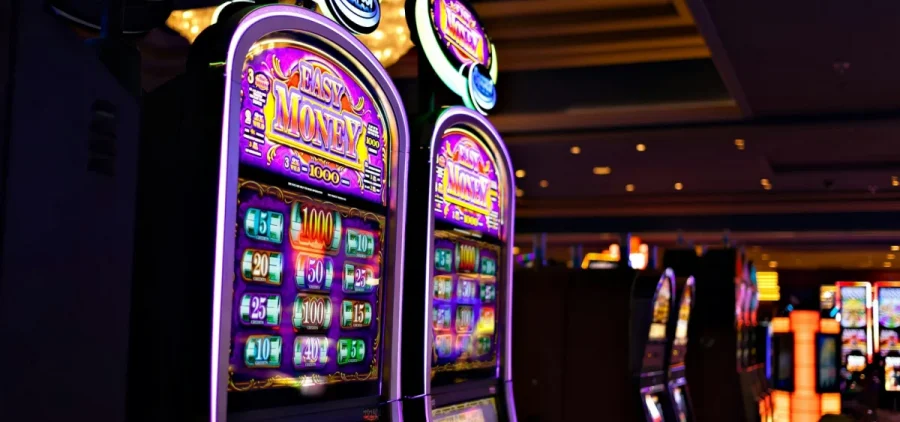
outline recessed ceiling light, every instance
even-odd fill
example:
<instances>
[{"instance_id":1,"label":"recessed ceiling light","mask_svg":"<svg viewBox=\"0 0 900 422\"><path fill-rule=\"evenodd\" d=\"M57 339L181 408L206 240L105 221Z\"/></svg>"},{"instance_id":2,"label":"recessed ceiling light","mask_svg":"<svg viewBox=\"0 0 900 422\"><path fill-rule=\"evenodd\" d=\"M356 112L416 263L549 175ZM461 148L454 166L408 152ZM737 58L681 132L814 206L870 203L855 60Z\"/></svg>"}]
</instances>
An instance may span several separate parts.
<instances>
[{"instance_id":1,"label":"recessed ceiling light","mask_svg":"<svg viewBox=\"0 0 900 422\"><path fill-rule=\"evenodd\" d=\"M520 248L516 246L515 245L512 249L512 251L514 255L518 255L520 252Z\"/></svg>"},{"instance_id":2,"label":"recessed ceiling light","mask_svg":"<svg viewBox=\"0 0 900 422\"><path fill-rule=\"evenodd\" d=\"M549 186L549 182L546 180L541 180L539 183L540 187L542 188L546 188Z\"/></svg>"},{"instance_id":3,"label":"recessed ceiling light","mask_svg":"<svg viewBox=\"0 0 900 422\"><path fill-rule=\"evenodd\" d=\"M892 263L890 262L884 262L883 265L886 268L892 267Z\"/></svg>"},{"instance_id":4,"label":"recessed ceiling light","mask_svg":"<svg viewBox=\"0 0 900 422\"><path fill-rule=\"evenodd\" d=\"M768 264L769 268L777 268L778 264L778 262L776 261L770 261Z\"/></svg>"},{"instance_id":5,"label":"recessed ceiling light","mask_svg":"<svg viewBox=\"0 0 900 422\"><path fill-rule=\"evenodd\" d=\"M683 184L679 182L676 182L674 185L674 189L679 191L683 189Z\"/></svg>"},{"instance_id":6,"label":"recessed ceiling light","mask_svg":"<svg viewBox=\"0 0 900 422\"><path fill-rule=\"evenodd\" d=\"M636 145L636 150L639 152L644 152L646 149L646 145L641 143L640 143Z\"/></svg>"},{"instance_id":7,"label":"recessed ceiling light","mask_svg":"<svg viewBox=\"0 0 900 422\"><path fill-rule=\"evenodd\" d=\"M734 144L738 150L744 150L745 148L745 140L739 138L734 140Z\"/></svg>"},{"instance_id":8,"label":"recessed ceiling light","mask_svg":"<svg viewBox=\"0 0 900 422\"><path fill-rule=\"evenodd\" d=\"M767 185L763 185L764 190L770 190L772 189L772 185L770 184L765 184Z\"/></svg>"},{"instance_id":9,"label":"recessed ceiling light","mask_svg":"<svg viewBox=\"0 0 900 422\"><path fill-rule=\"evenodd\" d=\"M769 185L770 183L769 179L764 178L760 180L761 185L764 186Z\"/></svg>"},{"instance_id":10,"label":"recessed ceiling light","mask_svg":"<svg viewBox=\"0 0 900 422\"><path fill-rule=\"evenodd\" d=\"M515 176L518 178L524 178L526 174L525 170L521 169L517 170L516 169Z\"/></svg>"},{"instance_id":11,"label":"recessed ceiling light","mask_svg":"<svg viewBox=\"0 0 900 422\"><path fill-rule=\"evenodd\" d=\"M577 155L581 153L581 148L578 146L572 146L570 149L570 153L574 155Z\"/></svg>"},{"instance_id":12,"label":"recessed ceiling light","mask_svg":"<svg viewBox=\"0 0 900 422\"><path fill-rule=\"evenodd\" d=\"M894 245L890 247L891 251L900 251L900 246L896 245Z\"/></svg>"},{"instance_id":13,"label":"recessed ceiling light","mask_svg":"<svg viewBox=\"0 0 900 422\"><path fill-rule=\"evenodd\" d=\"M524 191L521 189L516 189L516 197L522 197L524 195Z\"/></svg>"},{"instance_id":14,"label":"recessed ceiling light","mask_svg":"<svg viewBox=\"0 0 900 422\"><path fill-rule=\"evenodd\" d=\"M593 174L596 175L609 175L611 172L611 167L594 167L593 170Z\"/></svg>"},{"instance_id":15,"label":"recessed ceiling light","mask_svg":"<svg viewBox=\"0 0 900 422\"><path fill-rule=\"evenodd\" d=\"M894 260L896 257L896 255L892 253L890 253L886 255L886 259L890 260Z\"/></svg>"},{"instance_id":16,"label":"recessed ceiling light","mask_svg":"<svg viewBox=\"0 0 900 422\"><path fill-rule=\"evenodd\" d=\"M892 176L891 179L891 185L895 187L900 186L900 178L899 180L897 176Z\"/></svg>"},{"instance_id":17,"label":"recessed ceiling light","mask_svg":"<svg viewBox=\"0 0 900 422\"><path fill-rule=\"evenodd\" d=\"M635 189L635 185L631 184L627 184L625 187L626 191L629 192L633 192Z\"/></svg>"}]
</instances>

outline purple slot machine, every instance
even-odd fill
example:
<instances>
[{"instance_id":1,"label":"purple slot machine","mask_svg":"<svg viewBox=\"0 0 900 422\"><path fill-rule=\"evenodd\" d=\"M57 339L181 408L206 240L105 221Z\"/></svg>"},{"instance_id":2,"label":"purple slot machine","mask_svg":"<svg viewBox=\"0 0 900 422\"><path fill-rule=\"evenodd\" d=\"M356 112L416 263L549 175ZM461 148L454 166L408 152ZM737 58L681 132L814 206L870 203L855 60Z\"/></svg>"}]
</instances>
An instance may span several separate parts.
<instances>
[{"instance_id":1,"label":"purple slot machine","mask_svg":"<svg viewBox=\"0 0 900 422\"><path fill-rule=\"evenodd\" d=\"M150 97L148 106L182 127L155 125L144 158L148 169L158 163L168 166L148 177L142 197L165 199L158 210L140 219L143 226L140 285L145 316L137 317L132 398L130 420L304 420L314 413L316 420L385 421L400 419L399 354L408 131L403 104L384 68L364 45L330 18L360 32L378 25L378 2L322 1L323 16L299 6L232 3L218 11L218 21L200 35L192 48L187 74L166 92L165 100ZM190 235L179 240L170 234L182 232ZM141 361L158 367L141 369ZM357 12L343 16L348 7Z\"/></svg>"},{"instance_id":2,"label":"purple slot machine","mask_svg":"<svg viewBox=\"0 0 900 422\"><path fill-rule=\"evenodd\" d=\"M496 52L472 6L461 0L407 0L406 15L421 55L429 63L420 65L420 88L425 99L423 112L412 131L415 143L410 156L410 184L404 295L406 306L404 315L403 364L404 416L409 421L515 421L511 364L512 246L515 190L510 159L499 133L484 116L496 103ZM442 108L438 101L461 101L468 107L456 106Z\"/></svg>"}]
</instances>

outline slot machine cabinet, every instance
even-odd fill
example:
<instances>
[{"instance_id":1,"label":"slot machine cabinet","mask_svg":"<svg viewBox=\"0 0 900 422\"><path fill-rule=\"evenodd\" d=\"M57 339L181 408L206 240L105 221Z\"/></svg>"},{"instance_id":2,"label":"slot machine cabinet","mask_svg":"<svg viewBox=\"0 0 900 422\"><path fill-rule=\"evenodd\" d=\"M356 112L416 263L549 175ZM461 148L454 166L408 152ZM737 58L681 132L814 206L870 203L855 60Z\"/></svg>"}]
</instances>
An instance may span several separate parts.
<instances>
[{"instance_id":1,"label":"slot machine cabinet","mask_svg":"<svg viewBox=\"0 0 900 422\"><path fill-rule=\"evenodd\" d=\"M376 58L353 35L327 18L297 6L235 3L222 9L218 20L198 37L191 51L187 72L146 97L140 172L138 230L127 415L129 421L192 420L223 421L342 420L399 420L399 352L408 129L403 105L392 82Z\"/></svg>"},{"instance_id":2,"label":"slot machine cabinet","mask_svg":"<svg viewBox=\"0 0 900 422\"><path fill-rule=\"evenodd\" d=\"M841 332L841 361L842 393L852 396L863 392L865 384L865 372L873 357L872 290L871 283L859 281L855 282L842 281L836 283L837 290L836 305L839 309Z\"/></svg>"},{"instance_id":3,"label":"slot machine cabinet","mask_svg":"<svg viewBox=\"0 0 900 422\"><path fill-rule=\"evenodd\" d=\"M744 384L741 369L743 365L742 336L742 292L746 289L747 265L743 252L735 248L708 249L702 257L695 278L696 297L688 332L689 342L693 346L686 359L687 377L693 399L702 404L695 407L695 418L698 422L739 421L752 421L759 417L757 408L749 406L744 397Z\"/></svg>"},{"instance_id":4,"label":"slot machine cabinet","mask_svg":"<svg viewBox=\"0 0 900 422\"><path fill-rule=\"evenodd\" d=\"M831 318L820 318L818 310L799 310L791 312L787 317L777 317L772 320L773 376L773 421L778 422L817 422L825 414L841 414L840 379L839 375L840 361L840 328L838 322Z\"/></svg>"},{"instance_id":5,"label":"slot machine cabinet","mask_svg":"<svg viewBox=\"0 0 900 422\"><path fill-rule=\"evenodd\" d=\"M765 337L768 331L766 327L759 325L759 312L760 304L756 268L751 260L747 265L748 269L749 300L747 320L749 359L748 371L760 418L764 422L771 419L771 400L769 388L765 374Z\"/></svg>"},{"instance_id":6,"label":"slot machine cabinet","mask_svg":"<svg viewBox=\"0 0 900 422\"><path fill-rule=\"evenodd\" d=\"M900 366L900 282L881 281L874 283L873 289L874 303L872 308L873 316L873 343L875 362L881 368L882 380L879 396L879 408L897 410L900 405Z\"/></svg>"},{"instance_id":7,"label":"slot machine cabinet","mask_svg":"<svg viewBox=\"0 0 900 422\"><path fill-rule=\"evenodd\" d=\"M637 273L630 269L573 271L573 278L565 303L565 344L563 350L563 420L662 421L667 400L665 368L668 321L673 304L674 276L670 270L663 273L648 271ZM619 382L607 382L603 380L629 380L625 387Z\"/></svg>"},{"instance_id":8,"label":"slot machine cabinet","mask_svg":"<svg viewBox=\"0 0 900 422\"><path fill-rule=\"evenodd\" d=\"M668 398L667 404L664 408L664 420L678 422L690 422L694 421L693 403L687 381L685 361L688 350L688 331L691 313L695 295L693 274L698 270L699 262L699 257L694 249L682 249L678 250L667 250L663 256L663 267L673 270L676 280L676 285L674 302L677 306L673 306L667 331L668 335L667 359L666 364L668 371L666 379Z\"/></svg>"},{"instance_id":9,"label":"slot machine cabinet","mask_svg":"<svg viewBox=\"0 0 900 422\"><path fill-rule=\"evenodd\" d=\"M409 246L406 258L406 303L421 304L407 308L404 333L421 333L425 336L408 334L403 345L404 402L404 413L407 420L454 420L464 414L479 414L487 421L515 421L516 417L512 380L512 254L514 191L511 162L499 135L484 116L466 107L449 107L423 120L424 125L415 132L423 134L422 145L411 154L410 179L422 181L410 189L410 216L406 231Z\"/></svg>"}]
</instances>

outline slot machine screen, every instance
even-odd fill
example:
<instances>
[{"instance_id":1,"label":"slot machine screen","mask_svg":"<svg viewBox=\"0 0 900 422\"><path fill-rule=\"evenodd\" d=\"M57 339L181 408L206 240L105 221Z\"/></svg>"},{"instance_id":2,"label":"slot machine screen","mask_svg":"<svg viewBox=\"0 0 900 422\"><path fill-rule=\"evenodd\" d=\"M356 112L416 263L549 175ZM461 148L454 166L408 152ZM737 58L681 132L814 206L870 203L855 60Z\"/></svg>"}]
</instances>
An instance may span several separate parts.
<instances>
[{"instance_id":1,"label":"slot machine screen","mask_svg":"<svg viewBox=\"0 0 900 422\"><path fill-rule=\"evenodd\" d=\"M657 293L652 312L652 320L649 331L649 340L666 340L666 330L670 314L671 298L671 283L668 279L664 279L661 283Z\"/></svg>"},{"instance_id":2,"label":"slot machine screen","mask_svg":"<svg viewBox=\"0 0 900 422\"><path fill-rule=\"evenodd\" d=\"M462 403L439 408L432 411L433 422L498 422L498 417L494 398L486 398L480 400Z\"/></svg>"},{"instance_id":3,"label":"slot machine screen","mask_svg":"<svg viewBox=\"0 0 900 422\"><path fill-rule=\"evenodd\" d=\"M255 399L276 397L294 404L300 396L312 401L379 394L382 309L388 198L388 157L396 126L393 115L384 109L384 93L363 76L335 46L310 36L299 37L293 32L275 32L262 38L251 48L243 67L240 123L240 151L231 330L228 389L230 409L234 403L245 403L252 408L271 406L273 401Z\"/></svg>"},{"instance_id":4,"label":"slot machine screen","mask_svg":"<svg viewBox=\"0 0 900 422\"><path fill-rule=\"evenodd\" d=\"M867 304L866 293L867 289L863 286L843 286L840 291L841 303L841 327L846 328L865 328L867 323Z\"/></svg>"},{"instance_id":5,"label":"slot machine screen","mask_svg":"<svg viewBox=\"0 0 900 422\"><path fill-rule=\"evenodd\" d=\"M878 313L879 335L879 352L885 355L891 352L900 352L900 338L898 338L898 332L900 332L900 288L892 287L880 287L878 290Z\"/></svg>"},{"instance_id":6,"label":"slot machine screen","mask_svg":"<svg viewBox=\"0 0 900 422\"><path fill-rule=\"evenodd\" d=\"M896 356L889 356L884 359L885 377L885 391L895 392L900 391L900 357Z\"/></svg>"},{"instance_id":7,"label":"slot machine screen","mask_svg":"<svg viewBox=\"0 0 900 422\"><path fill-rule=\"evenodd\" d=\"M657 395L653 394L646 394L644 397L645 405L648 412L649 418L651 422L663 422L663 414L662 405Z\"/></svg>"},{"instance_id":8,"label":"slot machine screen","mask_svg":"<svg viewBox=\"0 0 900 422\"><path fill-rule=\"evenodd\" d=\"M684 392L683 387L676 387L673 391L673 396L674 398L676 411L678 420L674 422L687 422L687 407L686 398Z\"/></svg>"},{"instance_id":9,"label":"slot machine screen","mask_svg":"<svg viewBox=\"0 0 900 422\"><path fill-rule=\"evenodd\" d=\"M792 334L777 334L773 335L774 363L774 388L778 390L787 391L793 391L794 387L793 383L794 373L794 340Z\"/></svg>"},{"instance_id":10,"label":"slot machine screen","mask_svg":"<svg viewBox=\"0 0 900 422\"><path fill-rule=\"evenodd\" d=\"M497 327L500 293L503 288L498 282L502 265L500 257L505 244L501 240L506 182L490 150L476 134L461 127L453 126L444 132L436 148L434 184L435 188L434 203L435 222L433 260L432 324L433 340L432 367L433 385L455 383L470 379L495 377L498 362Z\"/></svg>"},{"instance_id":11,"label":"slot machine screen","mask_svg":"<svg viewBox=\"0 0 900 422\"><path fill-rule=\"evenodd\" d=\"M819 333L816 337L817 357L817 392L840 392L839 380L840 360L838 351L839 345L838 336Z\"/></svg>"}]
</instances>

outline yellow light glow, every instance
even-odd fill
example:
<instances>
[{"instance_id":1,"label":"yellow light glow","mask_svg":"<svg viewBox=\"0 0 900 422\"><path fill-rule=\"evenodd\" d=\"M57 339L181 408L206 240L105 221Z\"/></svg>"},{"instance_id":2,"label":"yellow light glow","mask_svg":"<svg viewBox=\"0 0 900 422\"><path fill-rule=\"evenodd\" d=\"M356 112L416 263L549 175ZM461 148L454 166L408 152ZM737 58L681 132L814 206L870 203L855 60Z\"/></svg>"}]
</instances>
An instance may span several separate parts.
<instances>
[{"instance_id":1,"label":"yellow light glow","mask_svg":"<svg viewBox=\"0 0 900 422\"><path fill-rule=\"evenodd\" d=\"M738 150L744 150L745 148L745 140L740 138L734 140L734 144Z\"/></svg>"},{"instance_id":2,"label":"yellow light glow","mask_svg":"<svg viewBox=\"0 0 900 422\"><path fill-rule=\"evenodd\" d=\"M518 255L520 252L520 248L516 246L515 245L512 249L512 251L514 255Z\"/></svg>"},{"instance_id":3,"label":"yellow light glow","mask_svg":"<svg viewBox=\"0 0 900 422\"><path fill-rule=\"evenodd\" d=\"M570 149L570 153L574 155L577 155L581 153L581 148L578 146L572 146Z\"/></svg>"},{"instance_id":4,"label":"yellow light glow","mask_svg":"<svg viewBox=\"0 0 900 422\"><path fill-rule=\"evenodd\" d=\"M771 320L771 325L773 333L786 333L790 331L790 319L787 317L776 317Z\"/></svg>"},{"instance_id":5,"label":"yellow light glow","mask_svg":"<svg viewBox=\"0 0 900 422\"><path fill-rule=\"evenodd\" d=\"M592 171L594 175L607 175L611 174L611 168L609 167L594 167Z\"/></svg>"},{"instance_id":6,"label":"yellow light glow","mask_svg":"<svg viewBox=\"0 0 900 422\"><path fill-rule=\"evenodd\" d=\"M526 175L526 171L522 169L518 169L520 170L516 170L515 175L518 178L524 178Z\"/></svg>"},{"instance_id":7,"label":"yellow light glow","mask_svg":"<svg viewBox=\"0 0 900 422\"><path fill-rule=\"evenodd\" d=\"M822 415L829 414L833 414L837 415L841 414L841 397L840 393L821 393L821 408L820 412Z\"/></svg>"},{"instance_id":8,"label":"yellow light glow","mask_svg":"<svg viewBox=\"0 0 900 422\"><path fill-rule=\"evenodd\" d=\"M892 186L896 187L899 186L900 186L900 178L899 180L897 176L892 176L891 179Z\"/></svg>"},{"instance_id":9,"label":"yellow light glow","mask_svg":"<svg viewBox=\"0 0 900 422\"><path fill-rule=\"evenodd\" d=\"M546 188L549 186L549 182L546 180L541 180L539 183L540 187L542 188Z\"/></svg>"},{"instance_id":10,"label":"yellow light glow","mask_svg":"<svg viewBox=\"0 0 900 422\"><path fill-rule=\"evenodd\" d=\"M641 143L640 143L636 145L636 150L639 152L644 152L646 149L646 145Z\"/></svg>"},{"instance_id":11,"label":"yellow light glow","mask_svg":"<svg viewBox=\"0 0 900 422\"><path fill-rule=\"evenodd\" d=\"M883 267L888 268L892 267L892 263L890 262L884 262L883 265Z\"/></svg>"},{"instance_id":12,"label":"yellow light glow","mask_svg":"<svg viewBox=\"0 0 900 422\"><path fill-rule=\"evenodd\" d=\"M772 189L772 185L770 184L766 184L768 185L763 185L764 190L770 190Z\"/></svg>"},{"instance_id":13,"label":"yellow light glow","mask_svg":"<svg viewBox=\"0 0 900 422\"><path fill-rule=\"evenodd\" d=\"M768 264L769 267L772 268L777 268L778 264L778 262L776 261L770 261Z\"/></svg>"},{"instance_id":14,"label":"yellow light glow","mask_svg":"<svg viewBox=\"0 0 900 422\"><path fill-rule=\"evenodd\" d=\"M760 180L761 185L764 186L769 185L770 183L769 179L764 178Z\"/></svg>"},{"instance_id":15,"label":"yellow light glow","mask_svg":"<svg viewBox=\"0 0 900 422\"><path fill-rule=\"evenodd\" d=\"M791 408L791 398L789 392L776 390L772 392L773 404L773 422L790 422Z\"/></svg>"},{"instance_id":16,"label":"yellow light glow","mask_svg":"<svg viewBox=\"0 0 900 422\"><path fill-rule=\"evenodd\" d=\"M524 191L521 189L516 189L516 197L522 197L524 195Z\"/></svg>"},{"instance_id":17,"label":"yellow light glow","mask_svg":"<svg viewBox=\"0 0 900 422\"><path fill-rule=\"evenodd\" d=\"M840 334L840 323L836 319L830 318L825 318L819 320L819 331L825 334Z\"/></svg>"},{"instance_id":18,"label":"yellow light glow","mask_svg":"<svg viewBox=\"0 0 900 422\"><path fill-rule=\"evenodd\" d=\"M379 29L370 34L357 36L373 53L385 67L392 65L402 57L413 45L410 39L410 33L405 16L405 0L380 0L382 13ZM189 10L177 10L172 12L166 22L168 26L193 43L197 36L212 23L213 14L218 7L209 7ZM295 0L279 0L279 3L295 4ZM386 36L387 32L394 36Z\"/></svg>"},{"instance_id":19,"label":"yellow light glow","mask_svg":"<svg viewBox=\"0 0 900 422\"><path fill-rule=\"evenodd\" d=\"M635 189L635 185L631 184L627 184L625 188L626 191L629 192L633 192Z\"/></svg>"},{"instance_id":20,"label":"yellow light glow","mask_svg":"<svg viewBox=\"0 0 900 422\"><path fill-rule=\"evenodd\" d=\"M890 253L886 255L886 259L890 260L894 260L896 257L896 255L892 253Z\"/></svg>"},{"instance_id":21,"label":"yellow light glow","mask_svg":"<svg viewBox=\"0 0 900 422\"><path fill-rule=\"evenodd\" d=\"M895 245L890 247L891 251L900 251L900 246Z\"/></svg>"},{"instance_id":22,"label":"yellow light glow","mask_svg":"<svg viewBox=\"0 0 900 422\"><path fill-rule=\"evenodd\" d=\"M778 278L778 273L774 271L759 271L757 274L757 298L759 302L768 301L780 301L780 288Z\"/></svg>"},{"instance_id":23,"label":"yellow light glow","mask_svg":"<svg viewBox=\"0 0 900 422\"><path fill-rule=\"evenodd\" d=\"M676 182L674 185L674 189L679 191L683 189L683 184L679 182Z\"/></svg>"}]
</instances>

